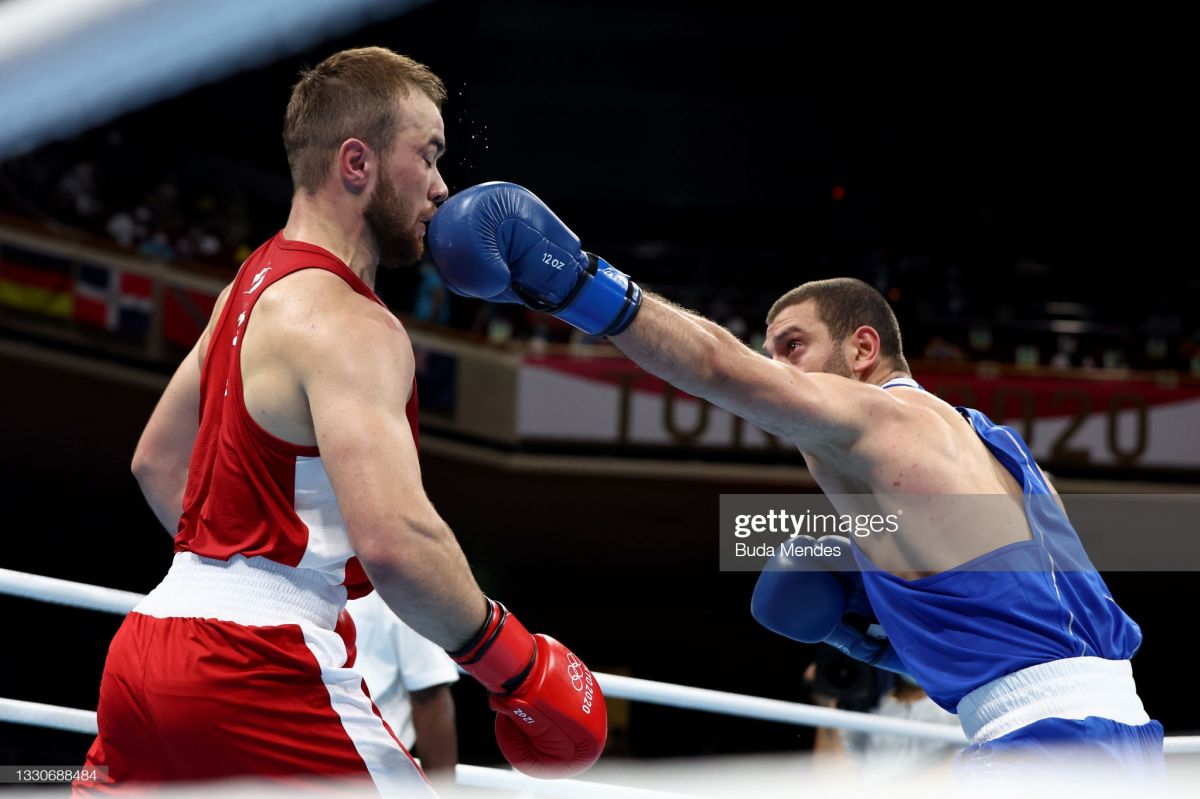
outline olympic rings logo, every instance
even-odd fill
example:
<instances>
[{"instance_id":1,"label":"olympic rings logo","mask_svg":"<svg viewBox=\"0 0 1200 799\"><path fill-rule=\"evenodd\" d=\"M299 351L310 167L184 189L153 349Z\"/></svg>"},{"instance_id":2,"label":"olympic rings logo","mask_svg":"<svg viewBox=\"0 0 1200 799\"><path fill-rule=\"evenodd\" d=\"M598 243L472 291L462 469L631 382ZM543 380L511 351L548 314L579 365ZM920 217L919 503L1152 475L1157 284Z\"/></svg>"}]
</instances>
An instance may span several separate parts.
<instances>
[{"instance_id":1,"label":"olympic rings logo","mask_svg":"<svg viewBox=\"0 0 1200 799\"><path fill-rule=\"evenodd\" d=\"M586 714L591 714L595 694L593 677L584 664L572 653L567 651L567 674L574 689L578 692L583 693L583 702L580 709Z\"/></svg>"},{"instance_id":2,"label":"olympic rings logo","mask_svg":"<svg viewBox=\"0 0 1200 799\"><path fill-rule=\"evenodd\" d=\"M584 676L586 669L580 660L572 653L568 652L567 657L567 673L571 681L572 686L577 692L582 692L584 687Z\"/></svg>"}]
</instances>

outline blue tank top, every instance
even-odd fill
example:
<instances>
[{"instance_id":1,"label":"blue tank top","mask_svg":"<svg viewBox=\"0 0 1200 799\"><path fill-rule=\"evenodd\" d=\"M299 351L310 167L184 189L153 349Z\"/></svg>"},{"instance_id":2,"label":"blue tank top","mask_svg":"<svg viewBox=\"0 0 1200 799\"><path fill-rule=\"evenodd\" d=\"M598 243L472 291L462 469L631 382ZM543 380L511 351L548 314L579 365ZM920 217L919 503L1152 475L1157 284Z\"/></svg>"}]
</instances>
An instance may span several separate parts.
<instances>
[{"instance_id":1,"label":"blue tank top","mask_svg":"<svg viewBox=\"0 0 1200 799\"><path fill-rule=\"evenodd\" d=\"M1007 545L947 571L921 579L904 580L876 567L857 546L852 547L875 613L904 664L937 704L953 713L962 697L979 686L1025 667L1064 658L1090 656L1119 660L1130 659L1141 643L1141 629L1116 604L1102 578L1090 562L1077 535L1046 484L1027 445L1014 429L996 424L975 409L957 407L989 449L1022 486L1032 540ZM907 378L885 383L884 388L920 386Z\"/></svg>"}]
</instances>

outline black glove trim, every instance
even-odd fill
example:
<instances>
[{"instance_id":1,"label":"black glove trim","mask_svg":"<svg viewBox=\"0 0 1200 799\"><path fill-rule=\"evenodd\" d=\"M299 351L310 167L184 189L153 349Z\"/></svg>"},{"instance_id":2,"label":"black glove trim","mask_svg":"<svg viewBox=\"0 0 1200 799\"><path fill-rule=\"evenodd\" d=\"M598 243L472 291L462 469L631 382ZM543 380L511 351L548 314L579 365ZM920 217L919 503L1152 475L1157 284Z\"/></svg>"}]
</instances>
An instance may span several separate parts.
<instances>
[{"instance_id":1,"label":"black glove trim","mask_svg":"<svg viewBox=\"0 0 1200 799\"><path fill-rule=\"evenodd\" d=\"M584 273L576 283L570 294L566 297L558 310L565 308L572 304L589 280L594 278L598 270L598 257L591 253L584 251L583 253L586 257L588 265Z\"/></svg>"},{"instance_id":2,"label":"black glove trim","mask_svg":"<svg viewBox=\"0 0 1200 799\"><path fill-rule=\"evenodd\" d=\"M498 636L508 616L506 608L501 604L489 598L489 613L480 629L464 646L447 654L461 666L469 666L479 661L484 655ZM477 647L478 648L473 657L464 663L458 660ZM500 614L499 621L489 635L489 629L496 614Z\"/></svg>"},{"instance_id":3,"label":"black glove trim","mask_svg":"<svg viewBox=\"0 0 1200 799\"><path fill-rule=\"evenodd\" d=\"M640 310L642 298L642 293L639 286L633 281L629 280L623 306L621 310L615 318L612 326L601 335L605 337L615 336L623 332L630 326ZM632 313L628 310L633 305Z\"/></svg>"},{"instance_id":4,"label":"black glove trim","mask_svg":"<svg viewBox=\"0 0 1200 799\"><path fill-rule=\"evenodd\" d=\"M594 277L598 269L598 261L597 256L585 252L589 266L581 275L565 298L556 305L548 303L532 294L520 284L515 282L511 283L511 289L522 301L529 308L536 311L552 314L556 313L570 306L575 300L589 280Z\"/></svg>"}]
</instances>

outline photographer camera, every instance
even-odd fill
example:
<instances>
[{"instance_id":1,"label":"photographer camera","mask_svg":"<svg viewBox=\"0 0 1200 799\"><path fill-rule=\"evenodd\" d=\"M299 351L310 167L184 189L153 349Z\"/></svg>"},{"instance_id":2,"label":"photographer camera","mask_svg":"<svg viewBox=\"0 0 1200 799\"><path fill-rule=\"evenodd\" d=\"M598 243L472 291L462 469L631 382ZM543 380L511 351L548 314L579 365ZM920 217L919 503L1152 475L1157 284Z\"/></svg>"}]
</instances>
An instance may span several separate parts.
<instances>
[{"instance_id":1,"label":"photographer camera","mask_svg":"<svg viewBox=\"0 0 1200 799\"><path fill-rule=\"evenodd\" d=\"M898 718L958 726L957 718L936 705L911 677L882 670L853 659L830 647L821 647L803 675L813 704ZM817 728L813 751L815 757L826 764L841 763L848 764L866 778L883 779L914 775L941 767L950 767L959 748L956 744L914 738L907 736Z\"/></svg>"},{"instance_id":2,"label":"photographer camera","mask_svg":"<svg viewBox=\"0 0 1200 799\"><path fill-rule=\"evenodd\" d=\"M830 647L820 647L804 674L806 686L810 691L814 704L850 711L870 712L895 682L893 673L882 671L852 658Z\"/></svg>"}]
</instances>

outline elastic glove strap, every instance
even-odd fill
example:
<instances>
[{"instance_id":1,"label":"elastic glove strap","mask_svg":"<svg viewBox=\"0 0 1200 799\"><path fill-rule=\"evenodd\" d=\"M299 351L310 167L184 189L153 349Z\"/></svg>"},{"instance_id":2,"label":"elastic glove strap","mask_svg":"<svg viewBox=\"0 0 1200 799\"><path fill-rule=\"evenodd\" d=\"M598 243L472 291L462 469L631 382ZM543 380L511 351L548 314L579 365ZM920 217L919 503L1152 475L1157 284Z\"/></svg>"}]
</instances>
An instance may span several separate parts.
<instances>
[{"instance_id":1,"label":"elastic glove strap","mask_svg":"<svg viewBox=\"0 0 1200 799\"><path fill-rule=\"evenodd\" d=\"M448 653L453 660L492 693L505 694L515 691L531 672L536 661L537 651L536 641L523 625L501 604L489 598L489 614L479 631L464 647Z\"/></svg>"},{"instance_id":2,"label":"elastic glove strap","mask_svg":"<svg viewBox=\"0 0 1200 799\"><path fill-rule=\"evenodd\" d=\"M640 288L623 273L613 267L604 260L590 253L584 253L588 260L588 268L567 301L551 312L559 318L593 336L604 336L615 335L629 326L640 307L642 296Z\"/></svg>"}]
</instances>

